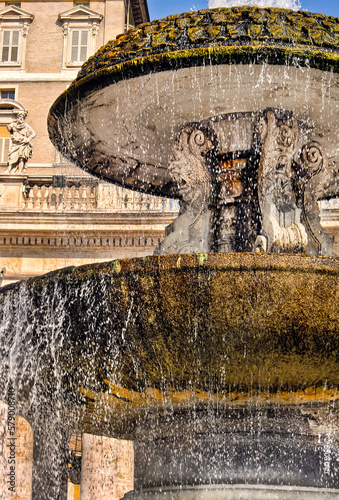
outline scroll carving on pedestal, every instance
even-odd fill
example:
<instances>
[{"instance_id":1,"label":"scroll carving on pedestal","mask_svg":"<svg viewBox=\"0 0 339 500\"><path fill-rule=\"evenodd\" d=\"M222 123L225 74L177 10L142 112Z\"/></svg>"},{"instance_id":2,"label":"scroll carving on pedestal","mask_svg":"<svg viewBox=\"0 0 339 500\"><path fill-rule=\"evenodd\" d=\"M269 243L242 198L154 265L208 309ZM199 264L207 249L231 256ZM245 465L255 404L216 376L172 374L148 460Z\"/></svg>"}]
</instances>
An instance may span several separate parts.
<instances>
[{"instance_id":1,"label":"scroll carving on pedestal","mask_svg":"<svg viewBox=\"0 0 339 500\"><path fill-rule=\"evenodd\" d=\"M308 240L307 231L301 221L301 210L297 207L292 184L292 162L298 137L298 122L294 117L290 116L278 120L272 110L268 110L259 123L259 130L262 146L258 172L258 192L262 221L261 231L255 243L255 251L302 253L306 250Z\"/></svg>"},{"instance_id":2,"label":"scroll carving on pedestal","mask_svg":"<svg viewBox=\"0 0 339 500\"><path fill-rule=\"evenodd\" d=\"M172 150L172 159L168 167L173 180L177 185L180 198L180 210L178 218L166 229L166 237L154 252L160 254L169 253L201 252L210 250L210 226L213 215L209 208L212 194L212 178L206 160L206 154L215 147L204 131L189 124L182 131Z\"/></svg>"},{"instance_id":3,"label":"scroll carving on pedestal","mask_svg":"<svg viewBox=\"0 0 339 500\"><path fill-rule=\"evenodd\" d=\"M320 255L333 255L333 238L326 233L320 223L320 211L318 202L321 198L334 197L339 194L337 172L335 164L329 162L327 156L318 142L311 141L301 147L296 158L295 162L298 179L298 184L301 196L301 200L303 221L307 230L309 237L307 252Z\"/></svg>"}]
</instances>

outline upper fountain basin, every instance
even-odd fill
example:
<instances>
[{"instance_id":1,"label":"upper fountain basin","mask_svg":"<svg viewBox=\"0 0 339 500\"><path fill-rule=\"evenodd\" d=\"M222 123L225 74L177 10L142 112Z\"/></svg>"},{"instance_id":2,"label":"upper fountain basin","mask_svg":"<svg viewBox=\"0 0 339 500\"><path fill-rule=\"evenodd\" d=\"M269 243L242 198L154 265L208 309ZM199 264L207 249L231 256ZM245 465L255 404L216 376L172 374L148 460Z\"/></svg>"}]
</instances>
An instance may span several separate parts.
<instances>
[{"instance_id":1,"label":"upper fountain basin","mask_svg":"<svg viewBox=\"0 0 339 500\"><path fill-rule=\"evenodd\" d=\"M185 124L205 122L217 137L219 154L251 150L255 121L251 117L268 108L288 110L312 132L312 140L320 142L330 158L337 157L337 131L339 123L339 19L322 15L274 8L238 7L191 12L141 25L109 42L84 64L76 80L56 101L51 108L48 120L49 133L52 141L60 151L72 161L94 174L124 186L160 195L180 197L177 184L173 180L168 170L172 145ZM250 117L242 128L241 141L232 121L224 119L225 115L250 112Z\"/></svg>"}]
</instances>

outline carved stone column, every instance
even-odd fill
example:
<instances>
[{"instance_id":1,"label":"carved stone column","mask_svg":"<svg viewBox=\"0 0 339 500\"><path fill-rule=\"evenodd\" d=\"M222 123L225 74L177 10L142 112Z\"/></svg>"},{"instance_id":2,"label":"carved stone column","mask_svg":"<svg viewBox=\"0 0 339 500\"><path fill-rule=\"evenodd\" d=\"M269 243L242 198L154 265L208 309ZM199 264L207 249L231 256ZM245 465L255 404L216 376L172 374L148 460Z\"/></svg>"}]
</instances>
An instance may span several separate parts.
<instances>
[{"instance_id":1,"label":"carved stone column","mask_svg":"<svg viewBox=\"0 0 339 500\"><path fill-rule=\"evenodd\" d=\"M122 497L125 493L133 489L134 479L134 460L133 445L131 441L126 441L100 436L96 436L88 434L84 434L82 440L81 484L80 488L81 492L81 500L90 500L94 499L109 500L117 500Z\"/></svg>"}]
</instances>

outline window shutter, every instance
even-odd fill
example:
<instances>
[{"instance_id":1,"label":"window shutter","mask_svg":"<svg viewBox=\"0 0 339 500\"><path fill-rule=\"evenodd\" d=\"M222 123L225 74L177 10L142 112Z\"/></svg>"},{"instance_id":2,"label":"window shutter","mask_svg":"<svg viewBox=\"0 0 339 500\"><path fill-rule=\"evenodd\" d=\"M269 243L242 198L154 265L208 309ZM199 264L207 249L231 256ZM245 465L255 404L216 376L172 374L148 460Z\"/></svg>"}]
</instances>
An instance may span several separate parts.
<instances>
[{"instance_id":1,"label":"window shutter","mask_svg":"<svg viewBox=\"0 0 339 500\"><path fill-rule=\"evenodd\" d=\"M86 61L87 57L88 38L88 31L83 30L81 33L81 39L80 56L79 61L83 62Z\"/></svg>"},{"instance_id":2,"label":"window shutter","mask_svg":"<svg viewBox=\"0 0 339 500\"><path fill-rule=\"evenodd\" d=\"M10 39L10 33L12 33L8 30L4 30L3 33L3 38L2 57L2 61L7 62L9 59Z\"/></svg>"},{"instance_id":3,"label":"window shutter","mask_svg":"<svg viewBox=\"0 0 339 500\"><path fill-rule=\"evenodd\" d=\"M4 137L0 137L0 163L7 163L8 161L8 156L10 145L10 138Z\"/></svg>"},{"instance_id":4,"label":"window shutter","mask_svg":"<svg viewBox=\"0 0 339 500\"><path fill-rule=\"evenodd\" d=\"M19 42L19 30L4 30L3 33L2 59L3 63L9 61L14 62L18 62Z\"/></svg>"},{"instance_id":5,"label":"window shutter","mask_svg":"<svg viewBox=\"0 0 339 500\"><path fill-rule=\"evenodd\" d=\"M72 32L72 36L71 55L71 60L72 62L76 62L78 60L79 40L79 34L80 34L78 30L73 30Z\"/></svg>"},{"instance_id":6,"label":"window shutter","mask_svg":"<svg viewBox=\"0 0 339 500\"><path fill-rule=\"evenodd\" d=\"M14 62L18 61L18 57L19 39L19 31L15 30L16 31L12 31L12 44L11 57L11 61Z\"/></svg>"}]
</instances>

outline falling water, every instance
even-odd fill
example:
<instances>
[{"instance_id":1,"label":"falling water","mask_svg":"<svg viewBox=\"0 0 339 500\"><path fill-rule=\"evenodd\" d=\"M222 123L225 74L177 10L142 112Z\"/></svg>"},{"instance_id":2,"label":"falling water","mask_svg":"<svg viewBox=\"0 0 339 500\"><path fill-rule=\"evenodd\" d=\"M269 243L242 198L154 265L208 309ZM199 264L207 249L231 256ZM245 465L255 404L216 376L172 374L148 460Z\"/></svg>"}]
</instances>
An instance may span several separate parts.
<instances>
[{"instance_id":1,"label":"falling water","mask_svg":"<svg viewBox=\"0 0 339 500\"><path fill-rule=\"evenodd\" d=\"M209 0L209 8L227 7L244 6L274 7L279 8L284 8L288 9L299 10L302 6L300 0Z\"/></svg>"}]
</instances>

